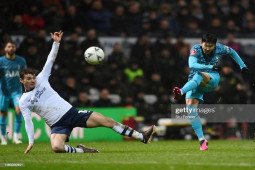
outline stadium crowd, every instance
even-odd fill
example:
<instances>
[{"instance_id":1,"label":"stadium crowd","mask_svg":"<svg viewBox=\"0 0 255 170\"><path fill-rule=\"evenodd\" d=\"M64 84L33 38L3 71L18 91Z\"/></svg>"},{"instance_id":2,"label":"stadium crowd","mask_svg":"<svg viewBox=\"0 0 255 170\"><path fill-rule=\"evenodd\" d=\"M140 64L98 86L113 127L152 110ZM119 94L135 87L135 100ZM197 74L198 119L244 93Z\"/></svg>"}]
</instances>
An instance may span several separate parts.
<instances>
[{"instance_id":1,"label":"stadium crowd","mask_svg":"<svg viewBox=\"0 0 255 170\"><path fill-rule=\"evenodd\" d=\"M226 44L236 50L251 70L255 68L254 54L246 53L243 46L235 41L235 37L244 38L255 37L255 0L242 0L238 1L230 0L189 0L174 1L170 0L161 1L151 0L131 0L127 1L121 0L56 0L52 1L46 0L27 0L27 4L18 0L0 0L0 18L1 44L14 35L22 35L26 37L18 47L17 53L25 58L29 67L41 70L45 61L51 46L47 39L48 33L61 29L68 39L62 42L58 56L51 75L51 84L61 96L76 107L104 107L121 106L128 107L133 106L137 108L139 116L144 116L147 122L154 122L160 117L169 117L170 111L170 104L175 102L169 99L172 87L182 85L186 82L189 71L188 62L190 45L183 40L188 37L195 37L200 38L203 33L208 32L214 33L219 37L226 40ZM213 92L205 95L205 103L222 103L226 104L245 103L255 103L254 77L241 75L238 67L230 58L226 56L221 74L222 78L219 87ZM137 41L132 48L129 56L124 55L121 44L114 44L112 55L107 56L106 64L94 66L87 64L83 57L84 50L91 46L103 47L98 38L99 36L136 37ZM81 42L77 39L85 35L85 40ZM156 38L155 42L151 43L150 38ZM173 38L177 39L176 43L172 43ZM178 102L184 104L184 98ZM4 55L3 47L0 55Z\"/></svg>"}]
</instances>

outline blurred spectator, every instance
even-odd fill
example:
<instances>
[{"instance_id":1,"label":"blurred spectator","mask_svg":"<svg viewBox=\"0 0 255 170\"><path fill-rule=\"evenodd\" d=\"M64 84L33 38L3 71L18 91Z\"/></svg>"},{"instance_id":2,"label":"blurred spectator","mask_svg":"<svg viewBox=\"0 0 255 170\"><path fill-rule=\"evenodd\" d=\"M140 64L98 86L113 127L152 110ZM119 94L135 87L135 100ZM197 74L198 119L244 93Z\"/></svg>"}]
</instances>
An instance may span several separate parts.
<instances>
[{"instance_id":1,"label":"blurred spectator","mask_svg":"<svg viewBox=\"0 0 255 170\"><path fill-rule=\"evenodd\" d=\"M114 12L114 15L113 15L111 23L112 23L111 31L111 35L116 36L126 36L127 30L127 24L126 17L124 13L124 7L122 6L117 6Z\"/></svg>"},{"instance_id":2,"label":"blurred spectator","mask_svg":"<svg viewBox=\"0 0 255 170\"><path fill-rule=\"evenodd\" d=\"M88 95L87 91L80 91L78 95L78 100L72 105L75 107L82 108L93 107L93 106L88 97L90 96Z\"/></svg>"},{"instance_id":3,"label":"blurred spectator","mask_svg":"<svg viewBox=\"0 0 255 170\"><path fill-rule=\"evenodd\" d=\"M113 48L113 50L111 54L110 54L108 58L107 63L117 63L120 68L125 68L125 67L127 63L127 58L125 57L123 52L122 49L121 45L118 43L116 43Z\"/></svg>"},{"instance_id":4,"label":"blurred spectator","mask_svg":"<svg viewBox=\"0 0 255 170\"><path fill-rule=\"evenodd\" d=\"M61 28L61 26L63 22L63 17L62 17L58 8L56 4L53 3L51 4L43 11L42 15L45 21L45 30L48 32L52 32L58 30L62 29Z\"/></svg>"},{"instance_id":5,"label":"blurred spectator","mask_svg":"<svg viewBox=\"0 0 255 170\"><path fill-rule=\"evenodd\" d=\"M186 6L182 7L178 10L177 15L177 20L179 23L179 27L180 25L181 32L184 32L185 30L188 26L187 24L190 19L191 19L190 14L190 12Z\"/></svg>"},{"instance_id":6,"label":"blurred spectator","mask_svg":"<svg viewBox=\"0 0 255 170\"><path fill-rule=\"evenodd\" d=\"M161 96L159 95L165 91L165 89L162 83L161 76L159 73L153 72L155 73L152 73L150 81L149 80L146 84L145 90L147 94L153 94L157 96L158 97L159 97Z\"/></svg>"},{"instance_id":7,"label":"blurred spectator","mask_svg":"<svg viewBox=\"0 0 255 170\"><path fill-rule=\"evenodd\" d=\"M140 26L141 28L142 15L140 9L140 5L139 3L134 1L130 1L128 5L127 19L126 23L127 21L127 32L128 36L137 36L139 32Z\"/></svg>"},{"instance_id":8,"label":"blurred spectator","mask_svg":"<svg viewBox=\"0 0 255 170\"><path fill-rule=\"evenodd\" d=\"M100 91L100 96L99 100L97 100L94 104L95 107L113 107L114 105L112 104L110 99L109 98L109 93L108 89L104 88Z\"/></svg>"},{"instance_id":9,"label":"blurred spectator","mask_svg":"<svg viewBox=\"0 0 255 170\"><path fill-rule=\"evenodd\" d=\"M173 14L173 11L170 4L168 3L163 3L160 5L159 14L158 18L161 23L160 28L161 31L165 31L162 34L164 35L166 33L173 34L171 35L178 34L179 32L179 27L178 23L175 18ZM166 31L166 29L169 29L169 31Z\"/></svg>"},{"instance_id":10,"label":"blurred spectator","mask_svg":"<svg viewBox=\"0 0 255 170\"><path fill-rule=\"evenodd\" d=\"M111 22L112 14L106 9L104 9L103 5L101 0L96 0L92 2L92 6L90 10L88 12L88 18L92 28L93 28L99 33L97 34L104 35L108 35L110 31L111 26Z\"/></svg>"},{"instance_id":11,"label":"blurred spectator","mask_svg":"<svg viewBox=\"0 0 255 170\"><path fill-rule=\"evenodd\" d=\"M233 71L232 66L232 64L226 62L222 69L222 74L219 86L216 89L216 90L221 98L220 104L231 104L244 103L247 101L240 101L239 98L240 100L239 96L240 94L245 95L243 89L244 91L244 88L241 82L240 78L237 77Z\"/></svg>"},{"instance_id":12,"label":"blurred spectator","mask_svg":"<svg viewBox=\"0 0 255 170\"><path fill-rule=\"evenodd\" d=\"M148 18L149 20L150 25L150 29L153 33L157 33L155 32L157 31L159 27L159 23L158 18L156 11L151 11L149 14Z\"/></svg>"},{"instance_id":13,"label":"blurred spectator","mask_svg":"<svg viewBox=\"0 0 255 170\"><path fill-rule=\"evenodd\" d=\"M175 31L171 28L171 26L169 22L170 21L166 19L162 19L160 23L160 26L157 32L157 37L161 37L165 35L175 35Z\"/></svg>"},{"instance_id":14,"label":"blurred spectator","mask_svg":"<svg viewBox=\"0 0 255 170\"><path fill-rule=\"evenodd\" d=\"M229 0L219 0L217 3L218 6L222 13L226 16L230 15L229 14L230 9Z\"/></svg>"},{"instance_id":15,"label":"blurred spectator","mask_svg":"<svg viewBox=\"0 0 255 170\"><path fill-rule=\"evenodd\" d=\"M235 5L231 7L231 9L229 17L231 19L233 19L236 25L241 28L242 26L242 14L240 10L240 7L236 5Z\"/></svg>"},{"instance_id":16,"label":"blurred spectator","mask_svg":"<svg viewBox=\"0 0 255 170\"><path fill-rule=\"evenodd\" d=\"M66 100L73 105L76 101L77 103L78 97L77 97L78 95L78 91L76 85L76 81L74 77L70 76L66 78L65 83L61 92L60 93L61 97L62 97Z\"/></svg>"},{"instance_id":17,"label":"blurred spectator","mask_svg":"<svg viewBox=\"0 0 255 170\"><path fill-rule=\"evenodd\" d=\"M217 17L215 18L213 18L210 25L209 24L208 30L209 32L214 34L218 36L220 38L222 38L226 36L226 30L224 25L221 19Z\"/></svg>"},{"instance_id":18,"label":"blurred spectator","mask_svg":"<svg viewBox=\"0 0 255 170\"><path fill-rule=\"evenodd\" d=\"M145 94L143 91L140 91L134 94L136 94L135 104L134 105L137 109L137 116L141 116L145 118L145 123L152 123L152 113L153 115L152 110L153 112L152 107L152 106L145 102L144 98Z\"/></svg>"},{"instance_id":19,"label":"blurred spectator","mask_svg":"<svg viewBox=\"0 0 255 170\"><path fill-rule=\"evenodd\" d=\"M30 31L37 31L41 29L45 26L45 22L43 18L44 17L42 17L37 5L33 4L32 4L29 9L28 13L23 14L22 17L23 23L26 27L27 26Z\"/></svg>"},{"instance_id":20,"label":"blurred spectator","mask_svg":"<svg viewBox=\"0 0 255 170\"><path fill-rule=\"evenodd\" d=\"M130 57L131 60L136 62L139 66L141 68L146 71L149 64L149 62L151 58L151 52L152 54L151 48L152 46L148 39L148 38L147 34L142 34L137 40L135 45L132 47Z\"/></svg>"},{"instance_id":21,"label":"blurred spectator","mask_svg":"<svg viewBox=\"0 0 255 170\"><path fill-rule=\"evenodd\" d=\"M62 28L65 33L66 31L66 34L74 32L81 33L87 30L88 28L88 22L84 16L78 11L74 5L71 5L67 7L67 9L65 17L63 19L63 26Z\"/></svg>"},{"instance_id":22,"label":"blurred spectator","mask_svg":"<svg viewBox=\"0 0 255 170\"><path fill-rule=\"evenodd\" d=\"M120 81L119 81L114 77L110 77L112 78L108 79L107 85L107 89L108 89L110 94L117 94L121 96L119 97L123 97L128 94L127 88L125 84Z\"/></svg>"},{"instance_id":23,"label":"blurred spectator","mask_svg":"<svg viewBox=\"0 0 255 170\"><path fill-rule=\"evenodd\" d=\"M190 20L188 23L187 27L189 28L183 28L186 29L182 31L182 34L187 37L196 37L201 36L202 32L202 31L199 27L198 22L195 20Z\"/></svg>"},{"instance_id":24,"label":"blurred spectator","mask_svg":"<svg viewBox=\"0 0 255 170\"><path fill-rule=\"evenodd\" d=\"M122 105L127 108L135 107L134 106L134 99L133 95L129 94L125 96L124 95Z\"/></svg>"},{"instance_id":25,"label":"blurred spectator","mask_svg":"<svg viewBox=\"0 0 255 170\"><path fill-rule=\"evenodd\" d=\"M184 42L184 37L181 35L179 35L176 37L177 41L177 42L173 44L174 48L178 51L178 55L180 55L181 49L186 50L188 52L190 48L190 45L189 44Z\"/></svg>"},{"instance_id":26,"label":"blurred spectator","mask_svg":"<svg viewBox=\"0 0 255 170\"><path fill-rule=\"evenodd\" d=\"M226 45L232 48L241 56L242 56L241 46L239 42L238 44L235 40L235 38L234 34L230 33L228 33L226 37Z\"/></svg>"},{"instance_id":27,"label":"blurred spectator","mask_svg":"<svg viewBox=\"0 0 255 170\"><path fill-rule=\"evenodd\" d=\"M5 28L7 32L8 31L10 34L15 35L26 35L28 31L27 27L23 24L23 20L21 15L15 15L11 23L7 25L7 28Z\"/></svg>"},{"instance_id":28,"label":"blurred spectator","mask_svg":"<svg viewBox=\"0 0 255 170\"><path fill-rule=\"evenodd\" d=\"M89 29L86 35L86 39L85 40L81 42L80 47L82 49L85 51L87 49L92 46L94 46L102 48L102 47L97 37L97 34L95 30L94 29L90 29L90 31Z\"/></svg>"},{"instance_id":29,"label":"blurred spectator","mask_svg":"<svg viewBox=\"0 0 255 170\"><path fill-rule=\"evenodd\" d=\"M140 68L139 67L137 63L136 62L132 62L130 65L130 67L127 67L124 71L124 72L128 77L129 82L132 83L136 77L140 76L140 77L144 76L143 70Z\"/></svg>"},{"instance_id":30,"label":"blurred spectator","mask_svg":"<svg viewBox=\"0 0 255 170\"><path fill-rule=\"evenodd\" d=\"M240 31L240 28L237 26L236 25L234 21L235 20L229 19L231 20L227 20L226 25L226 29L228 30L225 30L229 33L231 33L235 35L239 35Z\"/></svg>"}]
</instances>

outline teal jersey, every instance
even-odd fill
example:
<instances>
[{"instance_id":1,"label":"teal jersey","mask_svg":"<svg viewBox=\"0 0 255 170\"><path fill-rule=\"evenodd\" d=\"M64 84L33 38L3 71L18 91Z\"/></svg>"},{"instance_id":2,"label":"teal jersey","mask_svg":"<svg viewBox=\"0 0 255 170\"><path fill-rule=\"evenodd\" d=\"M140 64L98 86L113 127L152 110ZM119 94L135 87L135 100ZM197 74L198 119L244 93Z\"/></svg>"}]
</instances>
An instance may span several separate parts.
<instances>
[{"instance_id":1,"label":"teal jersey","mask_svg":"<svg viewBox=\"0 0 255 170\"><path fill-rule=\"evenodd\" d=\"M224 55L229 55L239 64L240 68L246 67L246 66L242 60L236 52L231 48L222 44L218 43L217 42L216 46L213 51L209 54L204 54L202 49L202 45L201 44L197 44L192 47L190 51L189 62L189 66L191 70L190 72L189 79L191 78L198 72L217 73L217 72L212 70L213 66L217 64L220 58Z\"/></svg>"},{"instance_id":2,"label":"teal jersey","mask_svg":"<svg viewBox=\"0 0 255 170\"><path fill-rule=\"evenodd\" d=\"M26 62L24 58L16 55L16 57L14 60L10 60L5 57L7 56L4 56L0 57L0 94L5 95L10 95L10 94L15 92L18 93L22 93L22 85L19 80L20 76L20 72L22 69L27 67Z\"/></svg>"}]
</instances>

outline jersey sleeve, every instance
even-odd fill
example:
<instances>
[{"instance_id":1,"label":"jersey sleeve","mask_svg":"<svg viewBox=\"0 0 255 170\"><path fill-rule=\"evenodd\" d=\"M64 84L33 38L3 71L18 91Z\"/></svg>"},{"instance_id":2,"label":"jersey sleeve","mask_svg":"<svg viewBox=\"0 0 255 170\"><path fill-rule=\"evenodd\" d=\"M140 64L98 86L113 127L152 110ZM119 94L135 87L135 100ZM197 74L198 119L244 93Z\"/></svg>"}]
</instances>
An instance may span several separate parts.
<instances>
[{"instance_id":1,"label":"jersey sleeve","mask_svg":"<svg viewBox=\"0 0 255 170\"><path fill-rule=\"evenodd\" d=\"M25 121L25 127L29 140L29 144L33 144L34 142L34 126L32 120L31 112L28 108L24 107L23 108L21 104L20 108Z\"/></svg>"},{"instance_id":2,"label":"jersey sleeve","mask_svg":"<svg viewBox=\"0 0 255 170\"><path fill-rule=\"evenodd\" d=\"M246 67L246 66L239 55L238 56L237 52L230 47L223 45L222 46L222 53L225 55L230 55L240 67L241 69L245 67Z\"/></svg>"},{"instance_id":3,"label":"jersey sleeve","mask_svg":"<svg viewBox=\"0 0 255 170\"><path fill-rule=\"evenodd\" d=\"M193 56L190 56L189 59L189 68L195 70L204 70L205 69L210 70L214 67L212 65L208 65L200 64L197 62L197 58Z\"/></svg>"},{"instance_id":4,"label":"jersey sleeve","mask_svg":"<svg viewBox=\"0 0 255 170\"><path fill-rule=\"evenodd\" d=\"M49 54L46 62L44 66L42 71L41 71L37 77L39 78L37 79L47 79L48 81L49 76L50 76L53 64L55 61L59 48L60 43L54 42L52 46L52 48Z\"/></svg>"}]
</instances>

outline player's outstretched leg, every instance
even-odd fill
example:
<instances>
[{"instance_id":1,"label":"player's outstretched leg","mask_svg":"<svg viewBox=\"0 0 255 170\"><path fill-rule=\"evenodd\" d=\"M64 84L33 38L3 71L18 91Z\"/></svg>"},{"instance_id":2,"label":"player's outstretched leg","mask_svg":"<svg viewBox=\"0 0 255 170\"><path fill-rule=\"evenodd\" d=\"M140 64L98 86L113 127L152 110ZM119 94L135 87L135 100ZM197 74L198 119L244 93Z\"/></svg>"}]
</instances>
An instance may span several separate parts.
<instances>
[{"instance_id":1,"label":"player's outstretched leg","mask_svg":"<svg viewBox=\"0 0 255 170\"><path fill-rule=\"evenodd\" d=\"M183 94L187 93L187 92L196 88L201 84L202 81L203 83L203 77L202 73L199 72L195 74L192 79L185 84L182 89L178 88L179 87L174 87L173 91L174 95L174 99L177 100L179 100Z\"/></svg>"},{"instance_id":2,"label":"player's outstretched leg","mask_svg":"<svg viewBox=\"0 0 255 170\"><path fill-rule=\"evenodd\" d=\"M187 107L189 115L189 119L192 127L196 133L198 138L200 142L200 150L206 150L208 149L207 144L208 146L208 142L205 140L202 128L202 123L200 118L197 112L197 107L193 105L187 105Z\"/></svg>"},{"instance_id":3,"label":"player's outstretched leg","mask_svg":"<svg viewBox=\"0 0 255 170\"><path fill-rule=\"evenodd\" d=\"M150 143L152 137L155 132L155 126L153 125L146 131L142 133L139 132L133 129L132 128L119 123L110 118L106 117L99 113L95 112L93 112L87 121L87 126L88 128L99 127L108 127L115 131L116 132L122 135L131 137L135 139L139 140L144 143Z\"/></svg>"},{"instance_id":4,"label":"player's outstretched leg","mask_svg":"<svg viewBox=\"0 0 255 170\"><path fill-rule=\"evenodd\" d=\"M56 153L98 153L99 151L95 149L85 147L85 146L81 144L77 145L77 147L76 148L69 145L66 145L65 142L67 138L67 135L65 134L57 134L53 133L50 138L51 140L51 144L52 150Z\"/></svg>"},{"instance_id":5,"label":"player's outstretched leg","mask_svg":"<svg viewBox=\"0 0 255 170\"><path fill-rule=\"evenodd\" d=\"M1 145L7 145L7 141L6 128L7 124L6 120L7 116L6 118L7 112L6 113L6 114L2 112L0 116L0 123L1 137Z\"/></svg>"}]
</instances>

